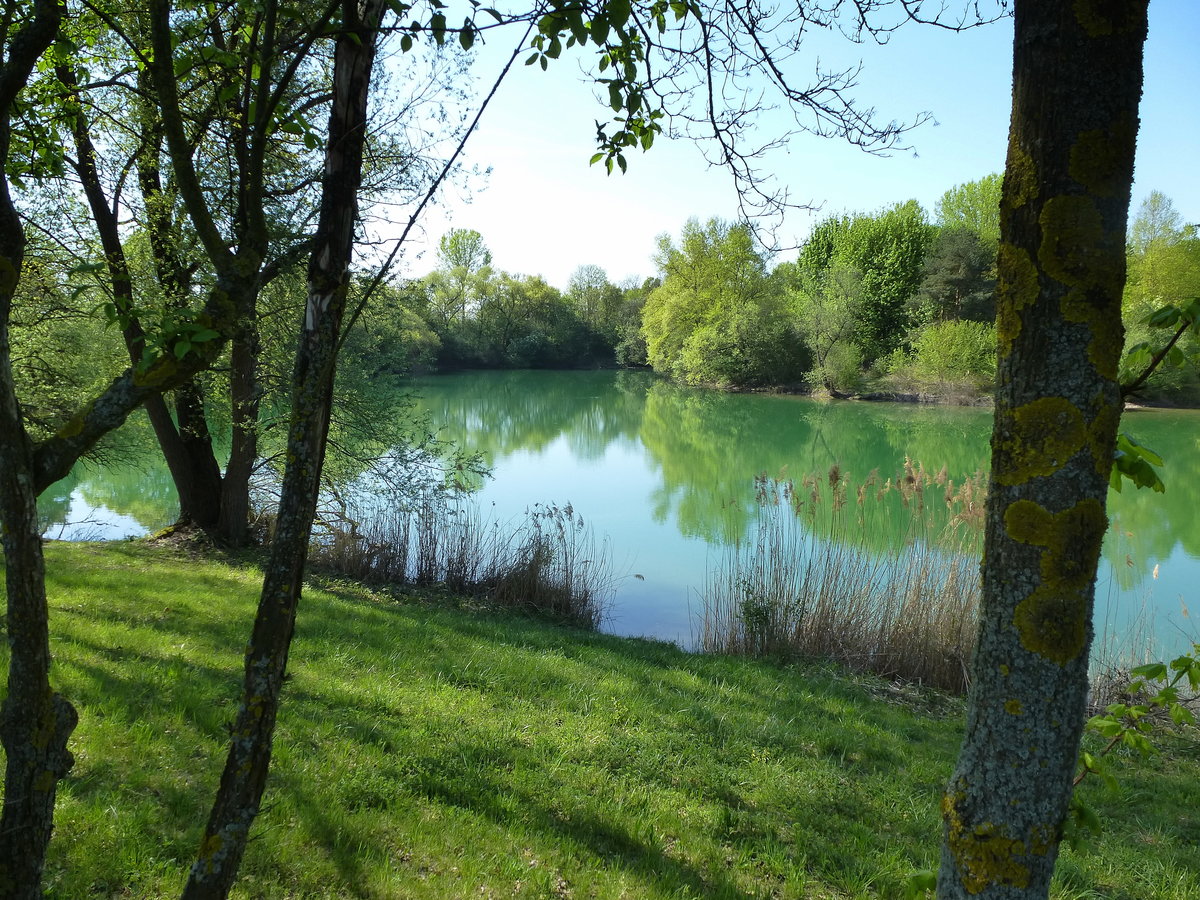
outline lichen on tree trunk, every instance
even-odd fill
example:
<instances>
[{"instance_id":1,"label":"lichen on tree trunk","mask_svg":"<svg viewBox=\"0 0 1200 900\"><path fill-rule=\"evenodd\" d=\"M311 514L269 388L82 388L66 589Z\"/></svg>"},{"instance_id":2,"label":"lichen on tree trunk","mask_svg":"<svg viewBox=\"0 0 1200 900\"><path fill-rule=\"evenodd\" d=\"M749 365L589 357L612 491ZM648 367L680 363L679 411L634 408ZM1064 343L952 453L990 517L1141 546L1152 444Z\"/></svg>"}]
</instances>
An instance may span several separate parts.
<instances>
[{"instance_id":1,"label":"lichen on tree trunk","mask_svg":"<svg viewBox=\"0 0 1200 900\"><path fill-rule=\"evenodd\" d=\"M1120 302L1125 273L1124 245L1142 76L1142 48L1146 31L1146 0L1019 0L1015 5L1013 113L1001 208L998 303L999 364L982 578L981 620L964 747L942 803L945 831L938 897L1046 898L1067 814L1085 713L1096 567L1107 522L1105 504L1121 402L1116 376L1123 335Z\"/></svg>"}]
</instances>

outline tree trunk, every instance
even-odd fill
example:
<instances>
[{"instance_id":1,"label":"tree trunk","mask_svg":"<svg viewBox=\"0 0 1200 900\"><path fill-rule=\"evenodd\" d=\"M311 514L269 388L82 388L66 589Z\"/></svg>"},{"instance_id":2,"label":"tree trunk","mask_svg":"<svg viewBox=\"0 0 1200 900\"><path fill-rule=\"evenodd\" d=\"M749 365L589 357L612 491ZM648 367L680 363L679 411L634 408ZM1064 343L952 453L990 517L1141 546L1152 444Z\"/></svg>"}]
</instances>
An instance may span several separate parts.
<instances>
[{"instance_id":1,"label":"tree trunk","mask_svg":"<svg viewBox=\"0 0 1200 900\"><path fill-rule=\"evenodd\" d=\"M295 622L326 445L339 334L345 306L361 175L367 104L378 29L383 13L383 0L347 1L343 7L343 21L335 52L332 102L320 214L309 272L308 299L295 364L285 472L276 527L259 606L245 660L243 696L233 729L227 761L198 855L182 895L187 900L226 898L233 883L264 791L270 763L274 728Z\"/></svg>"},{"instance_id":2,"label":"tree trunk","mask_svg":"<svg viewBox=\"0 0 1200 900\"><path fill-rule=\"evenodd\" d=\"M1125 272L1124 246L1140 97L1147 0L1101 3L1076 0L1020 0L1015 4L1014 103L1001 209L998 304L999 364L984 553L981 621L964 747L943 799L945 829L938 897L1045 898L1048 891L1068 809L1085 713L1096 567L1107 522L1105 505L1121 403L1116 376L1123 335L1120 304Z\"/></svg>"},{"instance_id":3,"label":"tree trunk","mask_svg":"<svg viewBox=\"0 0 1200 900\"><path fill-rule=\"evenodd\" d=\"M199 384L190 378L174 390L176 421L171 421L165 402L147 402L147 410L172 476L180 502L180 520L215 534L218 525L221 491L221 472L212 445ZM153 96L153 86L147 70L142 68L138 75L141 145L137 157L137 178L146 217L145 226L164 303L176 309L185 308L191 285L191 278L182 253L181 238L174 224L172 205L163 189L159 162L163 142L162 125L149 98Z\"/></svg>"},{"instance_id":4,"label":"tree trunk","mask_svg":"<svg viewBox=\"0 0 1200 900\"><path fill-rule=\"evenodd\" d=\"M190 379L176 388L173 394L180 440L186 455L187 467L186 478L190 492L190 499L185 511L181 492L181 517L207 532L216 532L221 509L222 474L214 452L205 412L204 396L197 379Z\"/></svg>"},{"instance_id":5,"label":"tree trunk","mask_svg":"<svg viewBox=\"0 0 1200 900\"><path fill-rule=\"evenodd\" d=\"M0 898L35 898L41 896L41 877L50 836L58 782L74 764L66 745L78 719L72 706L49 686L50 649L42 547L37 521L33 447L23 425L11 369L10 323L12 303L18 286L26 242L21 222L10 196L6 177L11 137L10 119L14 103L38 60L57 34L64 9L52 0L40 0L17 28L2 35L6 47L0 57L0 461L0 543L4 549L7 615L5 626L10 649L6 695L0 713L0 740L6 756L3 805L0 820Z\"/></svg>"},{"instance_id":6,"label":"tree trunk","mask_svg":"<svg viewBox=\"0 0 1200 900\"><path fill-rule=\"evenodd\" d=\"M243 329L234 339L231 348L230 394L231 410L231 446L229 460L221 483L220 510L217 533L221 541L231 547L243 546L248 538L249 506L249 484L257 458L257 441L260 398L257 379L257 359L259 352L259 340L252 295L249 299L250 307L242 315Z\"/></svg>"},{"instance_id":7,"label":"tree trunk","mask_svg":"<svg viewBox=\"0 0 1200 900\"><path fill-rule=\"evenodd\" d=\"M122 318L122 335L133 366L139 366L145 346L145 332L137 314L132 280L121 237L116 205L106 194L97 169L97 155L73 68L60 64L55 70L61 82L75 94L72 98L75 108L71 124L77 159L74 166L84 190L105 258L114 304ZM214 457L211 461L217 482L206 484L203 455L198 460L195 442L184 441L161 393L146 398L145 408L177 492L180 505L180 519L209 529L216 524L221 476ZM161 249L164 228L160 195L147 191L147 175L140 175L150 220L151 243L157 262L169 254ZM178 297L179 283L165 262L159 262L160 281L168 302Z\"/></svg>"}]
</instances>

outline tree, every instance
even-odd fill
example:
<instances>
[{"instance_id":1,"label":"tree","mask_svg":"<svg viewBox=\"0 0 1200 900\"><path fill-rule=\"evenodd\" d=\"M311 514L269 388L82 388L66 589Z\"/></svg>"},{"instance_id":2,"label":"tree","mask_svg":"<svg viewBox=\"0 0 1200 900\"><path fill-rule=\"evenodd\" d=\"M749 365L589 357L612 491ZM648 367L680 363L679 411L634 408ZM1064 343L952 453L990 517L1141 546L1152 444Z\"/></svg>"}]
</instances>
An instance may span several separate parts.
<instances>
[{"instance_id":1,"label":"tree","mask_svg":"<svg viewBox=\"0 0 1200 900\"><path fill-rule=\"evenodd\" d=\"M37 178L47 174L37 163L26 165L13 156L15 138L33 160L55 159L46 131L35 121L14 129L14 113L36 65L58 35L64 10L53 0L8 2L0 36L6 48L0 67L0 258L0 459L0 538L4 548L7 609L6 626L11 650L6 695L0 715L0 737L5 753L5 787L0 826L0 889L6 897L38 897L58 783L74 764L67 743L78 719L74 707L51 686L48 618L41 537L37 524L36 499L50 484L66 476L74 463L151 395L172 388L213 363L236 324L236 305L229 300L238 285L219 279L199 313L162 329L148 343L152 350L84 404L54 433L36 441L25 427L12 370L10 333L14 300L20 287L26 244L25 232L10 193L9 176Z\"/></svg>"},{"instance_id":2,"label":"tree","mask_svg":"<svg viewBox=\"0 0 1200 900\"><path fill-rule=\"evenodd\" d=\"M452 271L461 268L472 274L490 266L492 262L492 254L485 244L482 236L478 231L466 229L452 229L439 240L438 257L441 269Z\"/></svg>"},{"instance_id":3,"label":"tree","mask_svg":"<svg viewBox=\"0 0 1200 900\"><path fill-rule=\"evenodd\" d=\"M863 298L858 309L858 319L852 339L866 365L886 355L900 345L910 325L908 307L922 280L926 255L936 230L926 222L924 211L914 199L872 214L830 217L817 225L801 250L797 261L798 275L809 284L819 284L829 269L840 267L859 272Z\"/></svg>"},{"instance_id":4,"label":"tree","mask_svg":"<svg viewBox=\"0 0 1200 900\"><path fill-rule=\"evenodd\" d=\"M765 256L755 247L749 228L713 219L702 226L694 219L685 224L678 248L665 236L661 238L657 262L663 274L663 284L651 293L642 311L642 332L646 340L648 361L658 371L685 382L747 385L784 382L798 374L799 360L782 283L767 273Z\"/></svg>"},{"instance_id":5,"label":"tree","mask_svg":"<svg viewBox=\"0 0 1200 900\"><path fill-rule=\"evenodd\" d=\"M1184 227L1169 198L1155 190L1143 203L1130 228L1129 269L1123 300L1123 310L1128 327L1125 356L1122 361L1122 392L1124 396L1158 390L1177 398L1189 388L1195 389L1200 368L1200 332L1200 238L1195 227Z\"/></svg>"},{"instance_id":6,"label":"tree","mask_svg":"<svg viewBox=\"0 0 1200 900\"><path fill-rule=\"evenodd\" d=\"M1178 241L1184 234L1181 217L1169 197L1155 189L1144 199L1130 228L1129 237L1129 249L1132 254L1145 254L1153 244L1172 244Z\"/></svg>"},{"instance_id":7,"label":"tree","mask_svg":"<svg viewBox=\"0 0 1200 900\"><path fill-rule=\"evenodd\" d=\"M835 395L851 391L858 384L861 356L853 340L863 301L862 278L858 271L842 265L834 265L815 279L809 279L796 290L797 313L801 334L812 358L813 367L808 374L808 380Z\"/></svg>"},{"instance_id":8,"label":"tree","mask_svg":"<svg viewBox=\"0 0 1200 900\"><path fill-rule=\"evenodd\" d=\"M442 236L439 245L439 268L426 277L428 307L433 316L432 324L444 333L456 322L462 324L477 310L482 296L492 275L491 262L492 256L479 233L472 230L455 229Z\"/></svg>"},{"instance_id":9,"label":"tree","mask_svg":"<svg viewBox=\"0 0 1200 900\"><path fill-rule=\"evenodd\" d=\"M1046 898L1068 811L1085 710L1096 568L1107 523L1105 504L1121 406L1117 372L1122 343L1121 294L1125 273L1125 240L1142 78L1142 50L1147 28L1147 0L1108 5L1058 0L1019 0L1015 3L1014 100L1001 206L997 332L999 352L991 477L986 513L981 619L964 746L943 800L945 835L938 885L939 898Z\"/></svg>"},{"instance_id":10,"label":"tree","mask_svg":"<svg viewBox=\"0 0 1200 900\"><path fill-rule=\"evenodd\" d=\"M566 293L567 299L573 304L580 319L595 335L609 347L615 345L624 297L620 289L609 282L606 271L598 265L581 265L571 274Z\"/></svg>"},{"instance_id":11,"label":"tree","mask_svg":"<svg viewBox=\"0 0 1200 900\"><path fill-rule=\"evenodd\" d=\"M317 237L308 269L308 295L293 376L293 398L288 433L287 458L277 522L254 628L246 651L244 686L221 782L183 898L226 898L235 878L266 783L279 704L299 602L309 539L316 508L329 425L338 347L347 298L367 122L367 107L377 44L385 8L383 0L347 1L342 6L334 61L333 88Z\"/></svg>"},{"instance_id":12,"label":"tree","mask_svg":"<svg viewBox=\"0 0 1200 900\"><path fill-rule=\"evenodd\" d=\"M993 255L1000 241L1000 207L1002 175L993 173L979 180L958 185L946 191L935 205L935 221L943 227L959 226L967 228L974 232Z\"/></svg>"},{"instance_id":13,"label":"tree","mask_svg":"<svg viewBox=\"0 0 1200 900\"><path fill-rule=\"evenodd\" d=\"M949 225L939 229L925 260L919 291L913 302L917 305L916 318L924 322L964 319L981 322L992 321L995 315L994 292L995 247L988 247L973 229L959 225Z\"/></svg>"}]
</instances>

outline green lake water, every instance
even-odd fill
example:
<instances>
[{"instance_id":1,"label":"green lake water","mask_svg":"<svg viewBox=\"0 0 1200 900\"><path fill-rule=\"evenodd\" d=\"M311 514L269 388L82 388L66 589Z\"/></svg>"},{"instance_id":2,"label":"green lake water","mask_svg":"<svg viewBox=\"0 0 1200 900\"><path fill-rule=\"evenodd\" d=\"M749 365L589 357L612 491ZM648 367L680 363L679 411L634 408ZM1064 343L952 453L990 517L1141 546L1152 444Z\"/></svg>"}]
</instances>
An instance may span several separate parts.
<instances>
[{"instance_id":1,"label":"green lake water","mask_svg":"<svg viewBox=\"0 0 1200 900\"><path fill-rule=\"evenodd\" d=\"M618 582L607 629L620 634L651 635L690 644L706 573L719 564L728 546L750 534L755 522L754 479L759 474L795 479L836 466L854 484L878 469L880 479L894 477L908 458L959 483L988 466L989 410L814 400L804 397L727 394L679 387L637 372L486 372L430 377L415 381L420 401L444 437L483 455L493 473L476 498L486 516L517 523L534 503L571 504L598 537L606 539ZM1127 489L1110 495L1111 527L1097 590L1097 629L1117 637L1149 627L1163 654L1186 648L1197 633L1187 607L1200 605L1200 412L1147 410L1126 413L1122 428L1165 457L1166 494ZM126 468L81 467L46 493L42 508L49 536L112 538L140 534L168 523L174 514L171 482L162 467L148 463ZM880 533L880 544L903 538Z\"/></svg>"}]
</instances>

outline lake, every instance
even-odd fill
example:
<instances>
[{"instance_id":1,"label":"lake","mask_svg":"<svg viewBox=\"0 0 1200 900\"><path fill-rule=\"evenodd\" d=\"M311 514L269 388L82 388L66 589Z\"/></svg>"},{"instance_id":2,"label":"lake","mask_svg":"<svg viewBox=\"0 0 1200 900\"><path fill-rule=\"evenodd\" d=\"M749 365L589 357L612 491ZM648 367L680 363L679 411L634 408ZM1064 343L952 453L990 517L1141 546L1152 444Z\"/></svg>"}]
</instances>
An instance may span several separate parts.
<instances>
[{"instance_id":1,"label":"lake","mask_svg":"<svg viewBox=\"0 0 1200 900\"><path fill-rule=\"evenodd\" d=\"M428 411L445 438L483 455L493 474L476 495L482 511L502 522L519 522L534 503L571 504L598 537L606 539L618 582L607 630L626 635L648 635L690 644L706 572L719 564L728 545L747 536L755 522L754 480L760 474L796 479L837 466L853 485L877 469L881 478L894 477L908 458L958 483L987 468L990 411L967 408L828 401L792 396L730 394L675 386L642 372L517 372L458 373L417 379L418 406ZM1125 414L1122 428L1165 458L1165 495L1132 489L1110 493L1110 528L1097 589L1097 629L1119 637L1150 628L1162 654L1186 651L1198 632L1188 615L1200 576L1200 411L1137 410ZM72 539L134 536L170 524L174 492L164 468L148 458L138 465L121 467L81 466L42 497L48 536Z\"/></svg>"}]
</instances>

